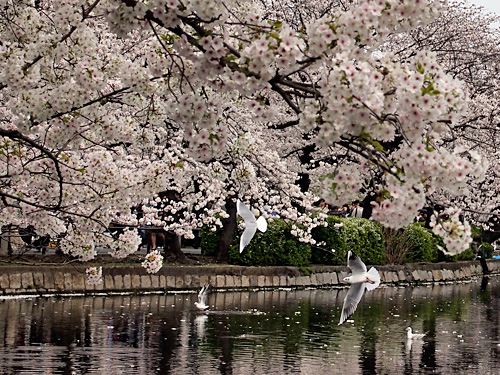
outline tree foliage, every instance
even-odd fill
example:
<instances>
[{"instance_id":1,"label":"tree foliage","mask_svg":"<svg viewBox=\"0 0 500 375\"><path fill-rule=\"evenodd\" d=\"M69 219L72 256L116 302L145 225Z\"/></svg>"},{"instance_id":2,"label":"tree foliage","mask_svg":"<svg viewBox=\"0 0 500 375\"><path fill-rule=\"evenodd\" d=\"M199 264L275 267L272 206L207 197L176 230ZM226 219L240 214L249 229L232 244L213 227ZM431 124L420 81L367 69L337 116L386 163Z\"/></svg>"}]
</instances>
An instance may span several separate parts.
<instances>
[{"instance_id":1,"label":"tree foliage","mask_svg":"<svg viewBox=\"0 0 500 375\"><path fill-rule=\"evenodd\" d=\"M387 227L398 228L411 223L416 214L436 193L449 198L461 194L474 182L482 181L487 165L474 144L450 142L448 137L466 126L467 102L466 70L442 68L459 50L449 54L425 44L396 51L385 46L411 34L432 26L442 7L440 1L404 1L309 2L306 6L295 1L179 0L68 0L58 1L4 0L0 12L0 177L0 205L2 225L33 226L38 234L61 235L61 250L87 261L95 255L95 244L110 247L120 258L135 251L140 241L135 229L138 224L154 223L177 235L192 236L191 230L209 223L221 226L229 214L223 207L238 197L263 212L276 212L282 220L298 223L296 233L302 242L315 245L310 230L322 224L323 217L312 218L306 214L319 194L336 206L372 192L374 196L372 217ZM458 253L469 246L462 217L444 241L449 252ZM177 191L181 198L159 207L160 192ZM114 237L107 229L112 221L134 228ZM143 218L138 218L130 209L142 206ZM446 222L452 215L435 217L437 225ZM446 204L461 203L450 198Z\"/></svg>"}]
</instances>

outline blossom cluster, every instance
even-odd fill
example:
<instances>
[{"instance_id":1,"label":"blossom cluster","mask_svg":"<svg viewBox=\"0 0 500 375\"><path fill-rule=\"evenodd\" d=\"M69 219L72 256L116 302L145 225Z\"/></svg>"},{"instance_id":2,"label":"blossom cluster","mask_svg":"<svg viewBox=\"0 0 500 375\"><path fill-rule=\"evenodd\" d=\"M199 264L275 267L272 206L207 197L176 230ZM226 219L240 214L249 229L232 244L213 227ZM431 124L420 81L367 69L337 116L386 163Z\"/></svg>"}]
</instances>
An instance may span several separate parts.
<instances>
[{"instance_id":1,"label":"blossom cluster","mask_svg":"<svg viewBox=\"0 0 500 375\"><path fill-rule=\"evenodd\" d=\"M86 269L86 273L87 277L86 281L88 285L97 285L102 283L103 282L102 275L102 267L90 267Z\"/></svg>"},{"instance_id":2,"label":"blossom cluster","mask_svg":"<svg viewBox=\"0 0 500 375\"><path fill-rule=\"evenodd\" d=\"M163 257L158 250L154 250L146 255L144 260L141 265L146 269L148 273L152 273L150 274L156 273L160 270L163 265Z\"/></svg>"},{"instance_id":3,"label":"blossom cluster","mask_svg":"<svg viewBox=\"0 0 500 375\"><path fill-rule=\"evenodd\" d=\"M434 233L442 237L446 248L441 250L448 255L456 255L468 249L471 242L472 242L470 225L467 220L460 217L460 210L451 208L447 208L442 213L435 213L432 215L430 224Z\"/></svg>"},{"instance_id":4,"label":"blossom cluster","mask_svg":"<svg viewBox=\"0 0 500 375\"><path fill-rule=\"evenodd\" d=\"M446 150L443 139L465 113L468 97L461 82L444 71L435 53L421 50L403 60L383 48L388 36L431 22L440 6L436 1L363 0L350 5L349 11L335 7L315 19L308 11L291 18L271 2L224 0L166 0L132 1L110 0L90 4L83 0L33 2L20 0L18 7L6 7L2 21L0 55L0 118L0 172L3 176L1 224L34 225L39 234L62 235L61 250L87 262L95 256L95 243L110 247L114 256L123 257L136 251L140 239L132 229L113 239L107 228L118 216L132 218L131 208L142 205L145 214L140 224L153 224L187 237L204 223L220 224L227 215L223 207L240 195L256 201L256 205L298 224L293 232L303 240L311 242L310 228L322 224L321 217L310 220L304 213L316 197L296 184L300 177L311 176L316 193L323 191L330 202L340 205L358 197L372 175L382 175L374 188L379 195L373 209L374 218L393 228L408 223L430 194L445 192L451 196L465 193L470 181L480 182L488 166L478 154L462 149ZM170 189L182 192L181 201L162 203L150 198ZM301 159L312 142L318 151L306 164ZM293 23L303 16L308 19L304 26Z\"/></svg>"}]
</instances>

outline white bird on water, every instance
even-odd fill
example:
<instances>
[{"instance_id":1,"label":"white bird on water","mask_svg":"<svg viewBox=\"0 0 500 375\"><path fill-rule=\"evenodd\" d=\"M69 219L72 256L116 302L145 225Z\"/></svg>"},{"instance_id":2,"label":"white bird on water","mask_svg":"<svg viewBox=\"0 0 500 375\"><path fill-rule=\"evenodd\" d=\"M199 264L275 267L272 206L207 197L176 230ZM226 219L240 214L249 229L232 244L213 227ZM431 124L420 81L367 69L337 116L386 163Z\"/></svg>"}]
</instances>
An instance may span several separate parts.
<instances>
[{"instance_id":1,"label":"white bird on water","mask_svg":"<svg viewBox=\"0 0 500 375\"><path fill-rule=\"evenodd\" d=\"M339 325L343 324L355 311L366 289L366 290L371 291L380 285L380 275L376 268L372 267L368 272L366 266L358 256L353 251L348 251L347 264L352 271L352 275L341 280L351 284L350 288L345 298L341 315Z\"/></svg>"},{"instance_id":2,"label":"white bird on water","mask_svg":"<svg viewBox=\"0 0 500 375\"><path fill-rule=\"evenodd\" d=\"M203 286L199 293L198 294L198 301L194 303L196 307L200 310L206 310L210 307L206 304L206 302L208 291L209 285L203 285Z\"/></svg>"},{"instance_id":3,"label":"white bird on water","mask_svg":"<svg viewBox=\"0 0 500 375\"><path fill-rule=\"evenodd\" d=\"M412 329L411 327L407 327L405 330L407 333L407 339L410 340L416 340L421 339L426 335L424 334L416 334L412 333Z\"/></svg>"},{"instance_id":4,"label":"white bird on water","mask_svg":"<svg viewBox=\"0 0 500 375\"><path fill-rule=\"evenodd\" d=\"M249 209L245 205L245 204L238 199L237 202L237 212L244 220L244 231L240 239L240 254L244 249L248 245L258 229L262 232L265 232L267 229L267 223L266 219L262 215L256 220L254 213Z\"/></svg>"}]
</instances>

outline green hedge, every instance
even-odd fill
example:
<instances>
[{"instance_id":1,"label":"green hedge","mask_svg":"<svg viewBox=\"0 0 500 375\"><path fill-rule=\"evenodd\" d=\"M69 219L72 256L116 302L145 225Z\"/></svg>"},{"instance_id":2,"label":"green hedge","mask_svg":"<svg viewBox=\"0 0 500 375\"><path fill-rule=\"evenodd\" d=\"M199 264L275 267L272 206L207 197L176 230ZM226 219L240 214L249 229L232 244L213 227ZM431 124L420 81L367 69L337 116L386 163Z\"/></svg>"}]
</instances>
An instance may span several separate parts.
<instances>
[{"instance_id":1,"label":"green hedge","mask_svg":"<svg viewBox=\"0 0 500 375\"><path fill-rule=\"evenodd\" d=\"M404 235L411 246L406 256L405 263L426 262L437 262L442 255L444 255L438 248L437 246L443 246L442 240L438 236L434 235L432 231L424 227L422 223L413 223L404 228Z\"/></svg>"},{"instance_id":2,"label":"green hedge","mask_svg":"<svg viewBox=\"0 0 500 375\"><path fill-rule=\"evenodd\" d=\"M265 233L257 232L248 246L244 249L242 253L239 252L239 242L242 231L238 230L234 241L229 251L229 263L232 264L258 266L269 266L286 265L300 267L309 266L311 257L311 249L309 245L299 241L296 237L291 234L291 224L279 219L268 221L268 228Z\"/></svg>"},{"instance_id":3,"label":"green hedge","mask_svg":"<svg viewBox=\"0 0 500 375\"><path fill-rule=\"evenodd\" d=\"M221 231L221 228L214 225L212 226L204 225L201 229L200 235L201 237L201 242L200 246L202 254L208 256L214 256L216 255L219 243ZM212 228L217 228L214 232Z\"/></svg>"},{"instance_id":4,"label":"green hedge","mask_svg":"<svg viewBox=\"0 0 500 375\"><path fill-rule=\"evenodd\" d=\"M328 226L313 228L312 235L319 245L313 246L300 242L297 238L291 235L291 224L280 219L270 220L266 234L258 232L241 255L239 251L239 242L242 230L238 229L229 252L229 264L262 266L285 265L304 267L311 264L346 265L347 250L353 250L367 264L385 264L385 240L380 225L373 221L360 218L344 218L330 215L326 220ZM456 256L447 256L440 251L438 246L444 247L442 239L421 223L413 223L404 228L403 235L410 246L405 258L405 263L453 261L474 259L475 253L471 248ZM212 231L209 226L204 226L201 231L201 246L202 254L212 256L216 254L220 236L221 230ZM479 245L478 255L491 259L493 248L489 243L480 242L480 230L473 228L473 235Z\"/></svg>"},{"instance_id":5,"label":"green hedge","mask_svg":"<svg viewBox=\"0 0 500 375\"><path fill-rule=\"evenodd\" d=\"M370 220L359 218L343 218L335 216L329 216L327 219L328 227L316 227L312 232L313 238L319 243L323 242L326 244L313 248L312 262L319 264L347 265L347 252L350 250L354 251L366 264L385 264L385 241L379 224ZM331 253L327 252L333 249L335 251Z\"/></svg>"},{"instance_id":6,"label":"green hedge","mask_svg":"<svg viewBox=\"0 0 500 375\"><path fill-rule=\"evenodd\" d=\"M472 226L472 236L478 248L475 252L472 247L476 246L473 241L470 248L460 254L453 256L445 255L438 247L445 248L442 238L436 235L429 229L424 227L423 223L413 223L404 228L404 235L411 241L412 245L411 249L408 253L406 259L406 263L419 262L451 262L465 260L471 260L476 257L476 253L486 258L491 258L493 250L492 244L482 242L480 237L481 231L479 228Z\"/></svg>"}]
</instances>

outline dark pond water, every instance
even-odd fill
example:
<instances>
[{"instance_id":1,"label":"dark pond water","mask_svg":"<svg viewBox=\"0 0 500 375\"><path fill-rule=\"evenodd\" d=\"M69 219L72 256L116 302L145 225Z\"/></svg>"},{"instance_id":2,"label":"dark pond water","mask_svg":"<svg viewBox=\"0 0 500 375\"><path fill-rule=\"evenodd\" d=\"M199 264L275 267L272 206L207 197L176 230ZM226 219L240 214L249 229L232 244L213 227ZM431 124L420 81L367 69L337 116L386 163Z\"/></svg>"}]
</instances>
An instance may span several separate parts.
<instances>
[{"instance_id":1,"label":"dark pond water","mask_svg":"<svg viewBox=\"0 0 500 375\"><path fill-rule=\"evenodd\" d=\"M209 294L208 302L213 307L209 313L196 312L193 305L196 297L195 293L160 295L0 299L0 374L230 374L266 375L271 374L476 374L500 374L500 277L462 284L409 287L383 287L367 293L350 321L341 326L337 325L346 289L223 292ZM404 329L409 325L417 332L428 332L423 340L407 344Z\"/></svg>"}]
</instances>

